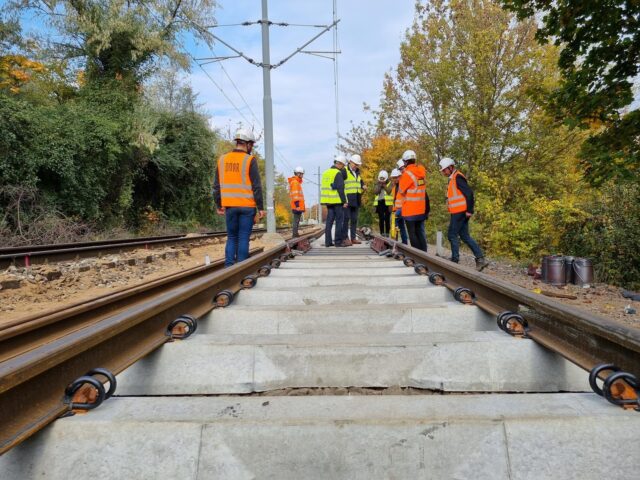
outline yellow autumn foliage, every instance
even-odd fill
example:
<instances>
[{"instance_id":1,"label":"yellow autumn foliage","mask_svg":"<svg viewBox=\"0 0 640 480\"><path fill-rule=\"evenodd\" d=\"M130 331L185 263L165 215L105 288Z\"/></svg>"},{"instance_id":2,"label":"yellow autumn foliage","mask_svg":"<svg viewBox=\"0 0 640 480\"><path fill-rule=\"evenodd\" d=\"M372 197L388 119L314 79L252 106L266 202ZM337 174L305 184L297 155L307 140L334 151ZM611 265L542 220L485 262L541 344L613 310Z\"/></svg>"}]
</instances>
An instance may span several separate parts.
<instances>
[{"instance_id":1,"label":"yellow autumn foliage","mask_svg":"<svg viewBox=\"0 0 640 480\"><path fill-rule=\"evenodd\" d=\"M21 87L31 79L34 73L43 73L45 69L44 65L38 62L29 59L22 55L12 55L4 55L0 56L0 89L7 89L12 93L19 93Z\"/></svg>"}]
</instances>

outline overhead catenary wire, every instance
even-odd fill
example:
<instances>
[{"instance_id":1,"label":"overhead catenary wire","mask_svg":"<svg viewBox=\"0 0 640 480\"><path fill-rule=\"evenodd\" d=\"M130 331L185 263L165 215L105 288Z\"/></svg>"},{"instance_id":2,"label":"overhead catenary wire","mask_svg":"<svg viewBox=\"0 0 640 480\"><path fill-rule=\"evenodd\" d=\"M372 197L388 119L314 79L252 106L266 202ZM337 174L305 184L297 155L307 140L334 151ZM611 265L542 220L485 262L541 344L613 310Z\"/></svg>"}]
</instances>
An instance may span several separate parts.
<instances>
[{"instance_id":1,"label":"overhead catenary wire","mask_svg":"<svg viewBox=\"0 0 640 480\"><path fill-rule=\"evenodd\" d=\"M340 127L339 104L339 75L338 60L339 44L337 18L337 0L333 0L333 18L335 25L333 32L333 50L335 53L333 60L334 60L334 86L335 108L336 130L336 151L339 147L340 137Z\"/></svg>"}]
</instances>

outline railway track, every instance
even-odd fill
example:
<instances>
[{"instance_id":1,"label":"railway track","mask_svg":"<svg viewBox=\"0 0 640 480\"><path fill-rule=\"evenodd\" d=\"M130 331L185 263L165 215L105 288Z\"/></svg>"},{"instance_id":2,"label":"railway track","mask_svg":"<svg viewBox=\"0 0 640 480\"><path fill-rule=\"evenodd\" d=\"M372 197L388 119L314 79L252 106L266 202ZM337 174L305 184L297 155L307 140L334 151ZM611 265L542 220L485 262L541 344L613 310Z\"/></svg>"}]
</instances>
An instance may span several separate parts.
<instances>
[{"instance_id":1,"label":"railway track","mask_svg":"<svg viewBox=\"0 0 640 480\"><path fill-rule=\"evenodd\" d=\"M226 236L226 231L219 231L206 233L199 235L177 235L133 238L75 243L27 246L29 247L16 247L0 248L0 270L12 265L23 267L35 264L50 263L127 252L139 249L151 249L166 246L188 244L197 244L212 239ZM266 229L253 229L254 234L266 233ZM286 232L290 228L279 228L279 232Z\"/></svg>"},{"instance_id":2,"label":"railway track","mask_svg":"<svg viewBox=\"0 0 640 480\"><path fill-rule=\"evenodd\" d=\"M3 451L18 445L0 458L0 471L12 478L68 478L80 475L122 478L600 478L606 475L636 476L640 426L635 379L639 367L640 337L637 331L618 326L423 253L378 237L367 245L325 250L318 240L307 254L291 259L286 245L255 253L249 260L224 271L200 272L197 278L178 280L151 295L139 292L97 316L79 317L76 323L54 322L26 331L19 350L20 333L0 340L0 347L15 345L13 354L3 354L0 370ZM103 373L96 372L97 388L81 382L64 397L64 386L98 366L118 374L115 394L92 412L61 419L34 436L28 424L45 411L59 414L81 409L71 401L90 403L109 393ZM589 370L601 363L616 364L590 375L606 399L591 391ZM37 332L58 329L58 337L43 344ZM288 245L302 249L319 231ZM46 386L55 405L40 407Z\"/></svg>"}]
</instances>

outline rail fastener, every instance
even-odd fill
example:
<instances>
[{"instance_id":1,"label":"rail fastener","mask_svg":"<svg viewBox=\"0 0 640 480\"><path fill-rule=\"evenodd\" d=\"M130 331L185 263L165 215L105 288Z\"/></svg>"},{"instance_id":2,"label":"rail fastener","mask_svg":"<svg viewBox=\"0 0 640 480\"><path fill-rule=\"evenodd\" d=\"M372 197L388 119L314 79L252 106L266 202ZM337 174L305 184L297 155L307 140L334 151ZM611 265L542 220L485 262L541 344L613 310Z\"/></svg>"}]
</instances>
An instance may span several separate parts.
<instances>
[{"instance_id":1,"label":"rail fastener","mask_svg":"<svg viewBox=\"0 0 640 480\"><path fill-rule=\"evenodd\" d=\"M465 299L497 319L500 328L514 337L529 339L554 352L588 372L599 364L614 365L620 370L606 377L601 370L597 377L606 382L601 395L612 403L628 408L636 408L638 404L640 369L640 331L614 322L605 318L541 296L493 277L463 268L457 264L384 237L375 236L371 242L373 250L393 249L425 265L430 272L429 281L435 285L441 285L452 291L458 300Z\"/></svg>"}]
</instances>

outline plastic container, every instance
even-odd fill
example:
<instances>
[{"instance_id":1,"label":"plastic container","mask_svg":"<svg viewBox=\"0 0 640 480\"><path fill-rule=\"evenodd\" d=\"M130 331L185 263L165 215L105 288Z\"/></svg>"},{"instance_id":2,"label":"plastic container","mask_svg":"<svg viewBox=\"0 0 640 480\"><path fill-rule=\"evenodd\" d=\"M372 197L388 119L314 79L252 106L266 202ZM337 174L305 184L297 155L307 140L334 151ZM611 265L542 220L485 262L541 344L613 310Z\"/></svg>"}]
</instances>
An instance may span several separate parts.
<instances>
[{"instance_id":1,"label":"plastic container","mask_svg":"<svg viewBox=\"0 0 640 480\"><path fill-rule=\"evenodd\" d=\"M587 258L575 258L573 262L572 268L574 279L574 283L580 286L593 283L594 273L593 264L591 260Z\"/></svg>"}]
</instances>

